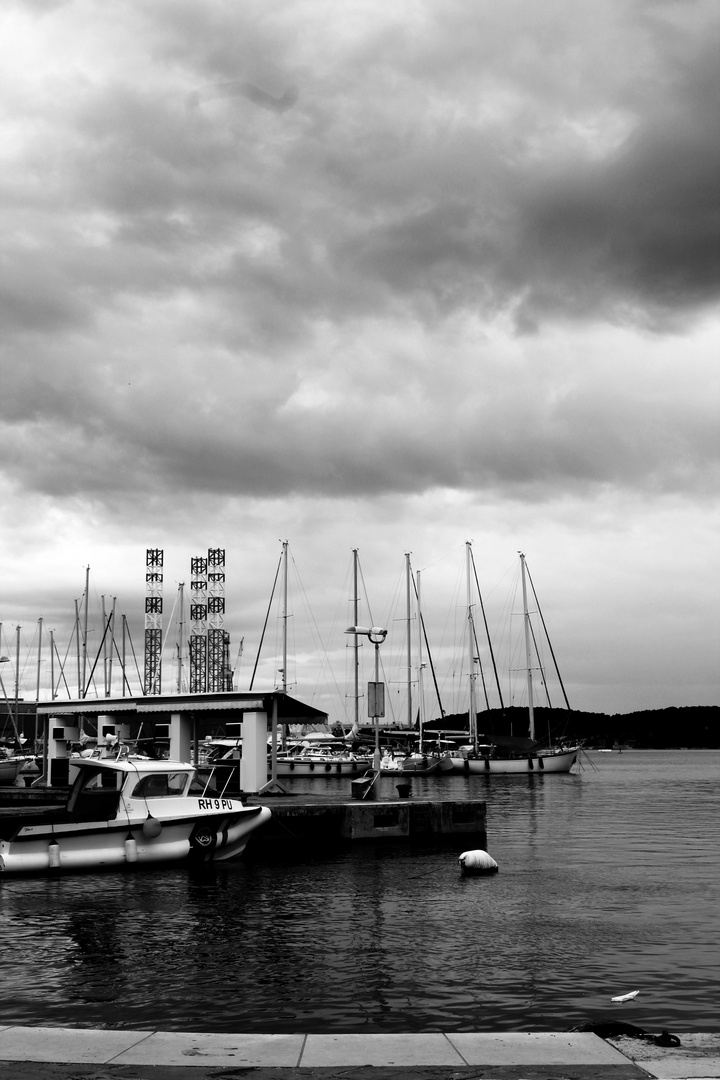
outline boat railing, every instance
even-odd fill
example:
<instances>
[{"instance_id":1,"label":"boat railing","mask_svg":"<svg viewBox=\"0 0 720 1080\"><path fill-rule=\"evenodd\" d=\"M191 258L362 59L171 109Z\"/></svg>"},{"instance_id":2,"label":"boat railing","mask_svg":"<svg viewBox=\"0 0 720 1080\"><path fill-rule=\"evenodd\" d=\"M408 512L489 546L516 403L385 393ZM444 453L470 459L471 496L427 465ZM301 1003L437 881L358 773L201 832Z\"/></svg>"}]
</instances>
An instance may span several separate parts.
<instances>
[{"instance_id":1,"label":"boat railing","mask_svg":"<svg viewBox=\"0 0 720 1080\"><path fill-rule=\"evenodd\" d=\"M217 766L213 765L210 769L205 781L202 797L205 797L209 790L212 790L213 796L223 798L227 792L233 778L234 773L237 771L239 780L239 765L234 765L229 767L226 765ZM219 793L218 794L216 786L211 788L216 776L222 781L223 774L225 774L225 780Z\"/></svg>"}]
</instances>

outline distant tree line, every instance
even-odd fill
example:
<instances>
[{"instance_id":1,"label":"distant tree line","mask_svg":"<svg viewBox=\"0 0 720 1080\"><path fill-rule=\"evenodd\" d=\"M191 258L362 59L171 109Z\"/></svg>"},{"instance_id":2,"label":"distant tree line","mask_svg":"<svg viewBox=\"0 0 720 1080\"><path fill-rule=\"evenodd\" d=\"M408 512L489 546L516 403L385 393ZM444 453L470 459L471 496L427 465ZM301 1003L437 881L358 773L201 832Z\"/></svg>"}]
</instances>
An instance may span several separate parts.
<instances>
[{"instance_id":1,"label":"distant tree line","mask_svg":"<svg viewBox=\"0 0 720 1080\"><path fill-rule=\"evenodd\" d=\"M587 747L608 748L615 746L645 748L720 748L720 706L686 706L640 711L623 714L610 714L541 707L534 709L536 740L541 743L560 739L581 740ZM526 736L528 732L527 708L510 707L485 711L478 714L478 733L490 736ZM443 730L468 731L468 717L466 713L450 714L424 724L424 731Z\"/></svg>"}]
</instances>

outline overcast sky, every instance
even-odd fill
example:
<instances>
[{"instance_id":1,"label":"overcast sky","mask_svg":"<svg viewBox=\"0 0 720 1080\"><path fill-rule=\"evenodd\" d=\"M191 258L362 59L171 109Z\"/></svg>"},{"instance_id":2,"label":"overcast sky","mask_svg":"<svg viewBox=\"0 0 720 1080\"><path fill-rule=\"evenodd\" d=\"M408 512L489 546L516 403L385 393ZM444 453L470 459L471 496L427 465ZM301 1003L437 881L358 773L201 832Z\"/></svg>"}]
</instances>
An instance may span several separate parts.
<instances>
[{"instance_id":1,"label":"overcast sky","mask_svg":"<svg viewBox=\"0 0 720 1080\"><path fill-rule=\"evenodd\" d=\"M609 712L718 702L718 358L720 354L720 8L715 0L347 0L113 0L4 0L0 14L0 300L1 306L0 613L5 683L14 683L18 624L22 628L21 693L34 697L38 618L65 653L89 565L92 609L115 595L142 653L146 548L164 549L166 622L193 555L225 548L227 617L233 660L243 638L239 688L248 685L283 540L291 545L291 692L319 703L327 670L346 709L352 549L358 548L373 619L393 630L383 651L388 670L403 644L404 556L420 571L428 636L455 687L464 677L449 645L450 626L467 600L459 585L470 539L492 631L498 635L520 549L526 553L572 707ZM278 655L263 658L265 686L277 679ZM268 648L277 649L277 618L271 615Z\"/></svg>"}]
</instances>

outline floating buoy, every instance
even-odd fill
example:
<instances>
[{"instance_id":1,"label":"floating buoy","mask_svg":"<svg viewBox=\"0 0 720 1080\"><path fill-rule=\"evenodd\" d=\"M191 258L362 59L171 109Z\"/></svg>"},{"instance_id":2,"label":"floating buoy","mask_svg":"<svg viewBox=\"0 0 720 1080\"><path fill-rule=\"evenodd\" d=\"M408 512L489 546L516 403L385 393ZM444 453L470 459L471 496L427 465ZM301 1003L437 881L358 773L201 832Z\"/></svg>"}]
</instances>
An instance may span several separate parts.
<instances>
[{"instance_id":1,"label":"floating buoy","mask_svg":"<svg viewBox=\"0 0 720 1080\"><path fill-rule=\"evenodd\" d=\"M460 855L458 860L462 874L488 874L498 872L499 868L495 860L485 851L480 849L465 852Z\"/></svg>"},{"instance_id":2,"label":"floating buoy","mask_svg":"<svg viewBox=\"0 0 720 1080\"><path fill-rule=\"evenodd\" d=\"M150 839L158 837L162 830L162 823L151 815L149 815L143 824L142 829L144 836Z\"/></svg>"},{"instance_id":3,"label":"floating buoy","mask_svg":"<svg viewBox=\"0 0 720 1080\"><path fill-rule=\"evenodd\" d=\"M628 1001L632 1000L638 996L639 992L640 991L636 990L626 994L613 997L610 999L614 1003L624 1003Z\"/></svg>"}]
</instances>

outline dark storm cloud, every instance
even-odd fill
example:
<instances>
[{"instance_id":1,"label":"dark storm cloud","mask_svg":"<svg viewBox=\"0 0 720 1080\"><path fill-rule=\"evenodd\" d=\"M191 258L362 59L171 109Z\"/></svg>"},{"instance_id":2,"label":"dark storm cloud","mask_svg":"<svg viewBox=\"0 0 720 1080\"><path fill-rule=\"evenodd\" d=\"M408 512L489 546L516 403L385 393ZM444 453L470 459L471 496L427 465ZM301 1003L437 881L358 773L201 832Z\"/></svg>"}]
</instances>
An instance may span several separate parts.
<instances>
[{"instance_id":1,"label":"dark storm cloud","mask_svg":"<svg viewBox=\"0 0 720 1080\"><path fill-rule=\"evenodd\" d=\"M413 14L355 8L352 29L314 4L212 6L186 0L150 6L127 2L115 57L116 11L104 11L104 22L64 26L76 65L13 92L32 120L5 175L5 364L10 367L16 445L30 451L37 429L56 446L52 468L14 457L25 481L46 490L109 492L170 481L233 493L404 491L435 486L631 484L703 486L710 442L697 402L652 401L630 418L614 368L607 384L585 391L590 349L548 363L544 381L535 376L547 327L565 319L594 338L599 324L678 329L713 302L718 288L718 115L715 92L717 16L701 4L526 5L424 4ZM488 343L497 318L524 343L521 362ZM51 29L59 33L73 8L61 8Z\"/></svg>"}]
</instances>

